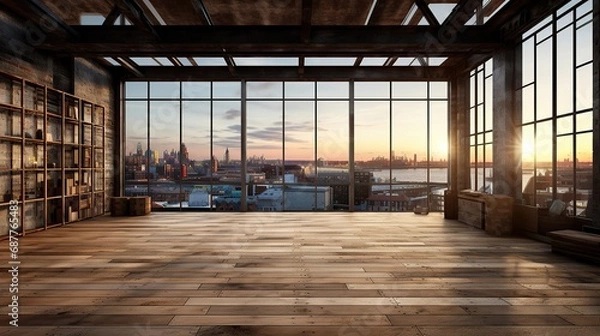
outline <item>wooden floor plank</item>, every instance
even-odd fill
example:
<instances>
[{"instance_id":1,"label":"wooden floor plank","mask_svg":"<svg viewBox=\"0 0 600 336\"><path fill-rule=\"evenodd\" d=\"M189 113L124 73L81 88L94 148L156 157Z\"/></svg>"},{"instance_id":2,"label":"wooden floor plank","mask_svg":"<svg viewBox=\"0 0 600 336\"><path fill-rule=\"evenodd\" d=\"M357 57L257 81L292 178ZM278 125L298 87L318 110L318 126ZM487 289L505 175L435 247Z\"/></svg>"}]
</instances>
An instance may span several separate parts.
<instances>
[{"instance_id":1,"label":"wooden floor plank","mask_svg":"<svg viewBox=\"0 0 600 336\"><path fill-rule=\"evenodd\" d=\"M19 240L20 335L166 335L171 336L246 335L416 335L573 335L600 335L600 268L551 253L549 245L519 237L495 237L434 213L427 215L375 213L153 213L142 217L103 217L25 236ZM0 336L15 334L8 324L8 306L0 306ZM0 258L8 260L8 249L0 249Z\"/></svg>"}]
</instances>

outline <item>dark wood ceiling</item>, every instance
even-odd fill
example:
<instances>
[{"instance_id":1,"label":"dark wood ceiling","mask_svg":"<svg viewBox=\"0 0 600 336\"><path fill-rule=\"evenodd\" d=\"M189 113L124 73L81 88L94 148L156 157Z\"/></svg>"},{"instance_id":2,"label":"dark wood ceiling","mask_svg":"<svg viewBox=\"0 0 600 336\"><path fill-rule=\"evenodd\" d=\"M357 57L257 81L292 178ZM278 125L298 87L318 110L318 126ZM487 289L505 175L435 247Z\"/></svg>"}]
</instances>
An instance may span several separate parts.
<instances>
[{"instance_id":1,"label":"dark wood ceiling","mask_svg":"<svg viewBox=\"0 0 600 336\"><path fill-rule=\"evenodd\" d=\"M43 43L36 47L55 53L96 59L108 66L107 58L114 58L121 66L137 76L144 75L144 67L136 64L130 57L169 57L174 66L184 66L178 59L207 56L224 58L230 75L234 76L245 71L237 71L233 57L277 56L296 57L298 61L298 74L311 73L304 70L304 58L309 56L336 57L356 57L355 72L364 76L364 69L357 69L363 57L386 57L385 66L392 66L398 57L448 57L441 67L468 67L472 61L484 59L509 42L508 38L513 36L568 0L529 1L522 0L379 0L107 0L1 0L0 8L32 22L49 22L52 27ZM456 5L446 20L439 23L429 5L442 3ZM489 16L503 5L502 9L485 24L482 17L479 26L465 25L465 21L477 13ZM94 15L105 24L99 26L82 26L80 21L83 14ZM436 77L448 73L453 69L425 70L420 73L434 73ZM118 25L117 17L126 17L131 26ZM397 74L414 74L414 70L395 70ZM178 71L164 69L166 77ZM152 68L152 76L159 76L161 72ZM391 73L389 69L373 70L374 72Z\"/></svg>"}]
</instances>

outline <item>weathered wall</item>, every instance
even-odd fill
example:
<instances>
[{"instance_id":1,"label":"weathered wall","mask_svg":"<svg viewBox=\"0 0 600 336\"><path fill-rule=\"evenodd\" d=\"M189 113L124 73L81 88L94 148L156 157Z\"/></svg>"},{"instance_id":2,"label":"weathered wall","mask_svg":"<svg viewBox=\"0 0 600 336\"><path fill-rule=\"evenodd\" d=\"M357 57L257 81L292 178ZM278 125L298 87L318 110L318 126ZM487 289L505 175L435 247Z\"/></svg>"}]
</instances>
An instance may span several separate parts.
<instances>
[{"instance_id":1,"label":"weathered wall","mask_svg":"<svg viewBox=\"0 0 600 336\"><path fill-rule=\"evenodd\" d=\"M83 99L104 106L106 110L106 124L105 177L107 182L105 209L108 209L108 198L113 194L114 158L114 127L115 121L113 117L115 113L114 86L112 75L98 64L84 59L75 59L68 57L57 57L35 48L45 40L45 34L41 25L31 21L23 21L8 14L0 11L0 44L4 47L0 48L0 71L6 72L39 84L44 85L79 96Z\"/></svg>"}]
</instances>

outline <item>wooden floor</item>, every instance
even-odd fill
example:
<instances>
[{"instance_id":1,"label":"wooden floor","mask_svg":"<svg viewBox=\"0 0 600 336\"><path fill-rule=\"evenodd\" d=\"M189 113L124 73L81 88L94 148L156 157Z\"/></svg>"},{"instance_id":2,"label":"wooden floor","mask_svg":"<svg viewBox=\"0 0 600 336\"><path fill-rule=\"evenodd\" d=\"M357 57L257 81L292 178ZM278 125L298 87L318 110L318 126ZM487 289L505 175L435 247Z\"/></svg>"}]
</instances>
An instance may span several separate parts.
<instances>
[{"instance_id":1,"label":"wooden floor","mask_svg":"<svg viewBox=\"0 0 600 336\"><path fill-rule=\"evenodd\" d=\"M126 218L104 217L26 236L20 239L19 308L19 332L8 326L8 299L2 301L0 335L97 335L101 336L164 335L274 335L380 336L395 335L600 335L600 267L582 263L551 253L548 245L524 238L497 238L454 221L447 221L440 215L349 213L159 213L144 217ZM5 274L3 297L8 298L8 278ZM3 248L0 257L8 261L8 248Z\"/></svg>"}]
</instances>

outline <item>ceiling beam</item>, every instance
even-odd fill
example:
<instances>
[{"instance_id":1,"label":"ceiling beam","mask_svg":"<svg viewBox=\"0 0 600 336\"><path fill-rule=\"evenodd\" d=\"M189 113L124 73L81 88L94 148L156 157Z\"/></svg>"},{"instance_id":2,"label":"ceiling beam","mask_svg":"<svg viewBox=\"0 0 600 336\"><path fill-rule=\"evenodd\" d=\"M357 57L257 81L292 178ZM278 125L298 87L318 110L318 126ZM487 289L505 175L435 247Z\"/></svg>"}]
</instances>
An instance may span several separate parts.
<instances>
[{"instance_id":1,"label":"ceiling beam","mask_svg":"<svg viewBox=\"0 0 600 336\"><path fill-rule=\"evenodd\" d=\"M136 0L117 0L116 4L119 8L134 25L135 26L149 33L156 38L159 38L159 36L154 27L155 27L150 20Z\"/></svg>"},{"instance_id":2,"label":"ceiling beam","mask_svg":"<svg viewBox=\"0 0 600 336\"><path fill-rule=\"evenodd\" d=\"M105 26L110 26L114 25L116 21L121 14L121 12L120 8L116 5L115 5L106 17L102 25Z\"/></svg>"},{"instance_id":3,"label":"ceiling beam","mask_svg":"<svg viewBox=\"0 0 600 336\"><path fill-rule=\"evenodd\" d=\"M439 26L440 24L439 22L429 7L425 0L415 0L415 3L420 10L422 14L430 25L435 26Z\"/></svg>"},{"instance_id":4,"label":"ceiling beam","mask_svg":"<svg viewBox=\"0 0 600 336\"><path fill-rule=\"evenodd\" d=\"M83 57L94 56L222 56L225 48L227 55L240 56L296 56L300 54L307 56L358 56L365 55L376 56L405 55L446 56L456 54L489 53L502 45L502 37L485 27L477 26L465 27L450 40L440 38L440 27L422 26L312 26L310 41L306 43L301 42L302 28L298 26L154 26L158 36L158 40L130 26L73 26L74 30L82 37L78 39L47 39L40 48L60 53Z\"/></svg>"},{"instance_id":5,"label":"ceiling beam","mask_svg":"<svg viewBox=\"0 0 600 336\"><path fill-rule=\"evenodd\" d=\"M237 66L235 74L231 74L227 67L200 67L147 66L138 68L142 76L138 76L126 70L121 74L124 80L206 80L228 80L237 79L260 80L348 80L352 79L363 80L448 80L454 72L454 69L443 67L422 67L416 66L394 67L320 67L314 66L310 67L304 66L303 72L299 73L299 67L287 67L269 66L265 67Z\"/></svg>"},{"instance_id":6,"label":"ceiling beam","mask_svg":"<svg viewBox=\"0 0 600 336\"><path fill-rule=\"evenodd\" d=\"M138 78L143 76L143 74L139 69L139 68L135 63L128 59L123 57L116 57L118 58L114 58L122 67L128 71L128 74Z\"/></svg>"},{"instance_id":7,"label":"ceiling beam","mask_svg":"<svg viewBox=\"0 0 600 336\"><path fill-rule=\"evenodd\" d=\"M482 5L482 0L460 0L456 6L442 24L442 26L451 27L456 31L460 31L465 28L465 23L476 13L477 9L480 9Z\"/></svg>"},{"instance_id":8,"label":"ceiling beam","mask_svg":"<svg viewBox=\"0 0 600 336\"><path fill-rule=\"evenodd\" d=\"M536 25L540 21L565 4L570 0L556 0L538 1L516 0L512 0L506 5L488 21L485 25L491 29L500 32L506 41L514 41L519 40L521 35L529 29Z\"/></svg>"},{"instance_id":9,"label":"ceiling beam","mask_svg":"<svg viewBox=\"0 0 600 336\"><path fill-rule=\"evenodd\" d=\"M67 24L39 0L2 0L1 4L16 14L36 24L38 24L44 33L49 33L61 35L61 36L70 38L77 37L78 35L77 31Z\"/></svg>"}]
</instances>

